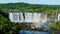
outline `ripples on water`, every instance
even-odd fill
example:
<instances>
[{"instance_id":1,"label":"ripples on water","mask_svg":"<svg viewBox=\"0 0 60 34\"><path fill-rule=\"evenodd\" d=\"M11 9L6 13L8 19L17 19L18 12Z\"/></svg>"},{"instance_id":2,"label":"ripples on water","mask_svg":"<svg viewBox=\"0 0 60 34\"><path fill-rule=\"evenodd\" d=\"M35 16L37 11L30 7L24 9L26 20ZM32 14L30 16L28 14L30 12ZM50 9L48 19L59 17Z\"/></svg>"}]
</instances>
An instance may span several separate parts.
<instances>
[{"instance_id":1,"label":"ripples on water","mask_svg":"<svg viewBox=\"0 0 60 34\"><path fill-rule=\"evenodd\" d=\"M20 32L19 30L19 34L51 34L48 32L44 32L32 31L21 30Z\"/></svg>"}]
</instances>

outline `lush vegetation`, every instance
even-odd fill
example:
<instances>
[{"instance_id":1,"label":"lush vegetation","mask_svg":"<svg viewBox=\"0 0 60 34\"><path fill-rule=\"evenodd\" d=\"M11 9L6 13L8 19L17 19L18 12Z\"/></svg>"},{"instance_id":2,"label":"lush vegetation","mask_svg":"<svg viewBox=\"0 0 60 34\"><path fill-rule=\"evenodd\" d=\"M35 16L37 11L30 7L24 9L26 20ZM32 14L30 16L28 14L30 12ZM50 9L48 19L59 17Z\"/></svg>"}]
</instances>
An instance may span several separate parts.
<instances>
[{"instance_id":1,"label":"lush vegetation","mask_svg":"<svg viewBox=\"0 0 60 34\"><path fill-rule=\"evenodd\" d=\"M59 33L60 31L60 21L55 21L57 22L51 21L48 23L48 26L52 28L52 29L58 31L53 33Z\"/></svg>"},{"instance_id":2,"label":"lush vegetation","mask_svg":"<svg viewBox=\"0 0 60 34\"><path fill-rule=\"evenodd\" d=\"M1 15L0 16L0 30L1 34L18 34L18 31L22 29L24 29L29 30L30 28L30 26L28 24L24 23L17 23L11 22L6 18Z\"/></svg>"},{"instance_id":3,"label":"lush vegetation","mask_svg":"<svg viewBox=\"0 0 60 34\"><path fill-rule=\"evenodd\" d=\"M49 11L50 13L51 10L55 10L53 12L56 10L59 11L60 9L60 5L46 5L38 4L34 4L22 3L9 3L5 4L0 4L0 9L5 9L5 11L9 11L9 9L16 9L20 11L21 12L45 12Z\"/></svg>"},{"instance_id":4,"label":"lush vegetation","mask_svg":"<svg viewBox=\"0 0 60 34\"><path fill-rule=\"evenodd\" d=\"M49 25L50 27L59 31L60 31L60 21L56 21L58 22L50 22Z\"/></svg>"},{"instance_id":5,"label":"lush vegetation","mask_svg":"<svg viewBox=\"0 0 60 34\"><path fill-rule=\"evenodd\" d=\"M9 34L7 33L11 34L13 31L14 29L15 31L16 27L15 22L14 24L10 22L9 21L8 19L4 17L0 14L0 31L2 34L6 33L4 34Z\"/></svg>"},{"instance_id":6,"label":"lush vegetation","mask_svg":"<svg viewBox=\"0 0 60 34\"><path fill-rule=\"evenodd\" d=\"M18 34L18 31L22 29L24 29L29 30L30 28L30 26L26 23L19 23L9 22L11 21L7 18L0 14L0 33L3 34Z\"/></svg>"}]
</instances>

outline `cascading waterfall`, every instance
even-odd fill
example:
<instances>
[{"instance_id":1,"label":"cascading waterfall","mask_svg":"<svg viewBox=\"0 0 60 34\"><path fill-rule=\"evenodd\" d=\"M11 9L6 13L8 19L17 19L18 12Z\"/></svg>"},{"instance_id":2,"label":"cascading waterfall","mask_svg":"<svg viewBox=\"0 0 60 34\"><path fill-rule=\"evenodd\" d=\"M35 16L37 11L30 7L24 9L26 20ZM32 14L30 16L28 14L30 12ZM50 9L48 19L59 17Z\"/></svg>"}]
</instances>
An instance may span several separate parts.
<instances>
[{"instance_id":1,"label":"cascading waterfall","mask_svg":"<svg viewBox=\"0 0 60 34\"><path fill-rule=\"evenodd\" d=\"M25 22L32 22L33 18L32 20L33 16L32 18L32 13L25 13Z\"/></svg>"},{"instance_id":2,"label":"cascading waterfall","mask_svg":"<svg viewBox=\"0 0 60 34\"><path fill-rule=\"evenodd\" d=\"M13 21L13 14L11 13L9 13L9 18L12 23Z\"/></svg>"},{"instance_id":3,"label":"cascading waterfall","mask_svg":"<svg viewBox=\"0 0 60 34\"><path fill-rule=\"evenodd\" d=\"M46 14L38 13L37 17L38 15L37 19L38 17L37 22L38 20L37 25L36 27L42 27L40 26L46 24L47 20L47 15Z\"/></svg>"},{"instance_id":4,"label":"cascading waterfall","mask_svg":"<svg viewBox=\"0 0 60 34\"><path fill-rule=\"evenodd\" d=\"M47 19L47 15L45 15L42 13L9 13L9 17L12 23L13 22L20 22L18 23L23 22L32 23L36 23L34 24L38 26L42 23L42 24L45 23L46 23Z\"/></svg>"},{"instance_id":5,"label":"cascading waterfall","mask_svg":"<svg viewBox=\"0 0 60 34\"><path fill-rule=\"evenodd\" d=\"M19 13L13 13L13 21L15 22L19 22Z\"/></svg>"},{"instance_id":6,"label":"cascading waterfall","mask_svg":"<svg viewBox=\"0 0 60 34\"><path fill-rule=\"evenodd\" d=\"M23 13L19 13L18 17L19 15L19 22L24 22L24 20Z\"/></svg>"},{"instance_id":7,"label":"cascading waterfall","mask_svg":"<svg viewBox=\"0 0 60 34\"><path fill-rule=\"evenodd\" d=\"M60 20L60 14L58 14L58 20Z\"/></svg>"}]
</instances>

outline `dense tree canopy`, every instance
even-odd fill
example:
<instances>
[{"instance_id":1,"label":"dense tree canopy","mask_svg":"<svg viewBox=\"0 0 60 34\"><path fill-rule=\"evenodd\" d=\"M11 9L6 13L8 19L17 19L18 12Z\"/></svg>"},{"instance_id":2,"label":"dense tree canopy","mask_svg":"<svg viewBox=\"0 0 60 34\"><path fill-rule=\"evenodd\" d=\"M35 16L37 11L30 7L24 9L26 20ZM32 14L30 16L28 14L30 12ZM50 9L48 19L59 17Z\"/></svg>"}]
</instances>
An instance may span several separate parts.
<instances>
[{"instance_id":1,"label":"dense tree canopy","mask_svg":"<svg viewBox=\"0 0 60 34\"><path fill-rule=\"evenodd\" d=\"M7 9L5 10L12 9L16 9L21 11L22 12L26 12L24 11L30 12L28 11L33 12L43 12L49 10L60 10L60 5L46 5L38 4L34 4L22 3L9 3L5 4L0 4L0 9Z\"/></svg>"}]
</instances>

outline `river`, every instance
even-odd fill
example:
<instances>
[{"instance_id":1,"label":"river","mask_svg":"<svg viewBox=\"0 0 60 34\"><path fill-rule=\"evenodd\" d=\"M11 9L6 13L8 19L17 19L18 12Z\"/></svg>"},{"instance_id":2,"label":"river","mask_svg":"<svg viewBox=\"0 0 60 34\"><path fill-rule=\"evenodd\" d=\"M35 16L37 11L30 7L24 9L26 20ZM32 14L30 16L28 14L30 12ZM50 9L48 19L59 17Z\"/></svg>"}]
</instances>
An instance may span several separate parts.
<instances>
[{"instance_id":1,"label":"river","mask_svg":"<svg viewBox=\"0 0 60 34\"><path fill-rule=\"evenodd\" d=\"M50 34L50 32L45 32L33 31L22 30L18 32L20 33L18 34Z\"/></svg>"}]
</instances>

